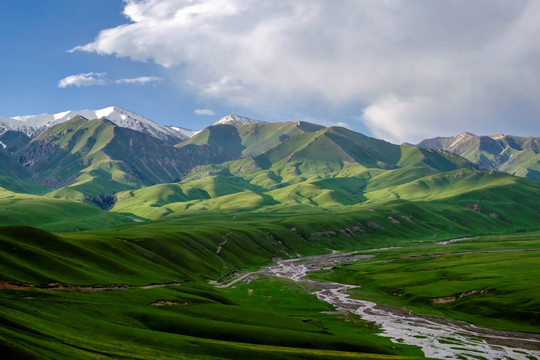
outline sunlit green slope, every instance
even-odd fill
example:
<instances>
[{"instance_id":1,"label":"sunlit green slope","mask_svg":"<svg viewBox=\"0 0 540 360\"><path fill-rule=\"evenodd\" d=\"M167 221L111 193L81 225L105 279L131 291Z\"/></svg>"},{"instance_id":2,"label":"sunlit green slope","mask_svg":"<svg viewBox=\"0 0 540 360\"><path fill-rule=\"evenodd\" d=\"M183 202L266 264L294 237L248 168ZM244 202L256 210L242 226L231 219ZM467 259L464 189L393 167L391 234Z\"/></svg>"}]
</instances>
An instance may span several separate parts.
<instances>
[{"instance_id":1,"label":"sunlit green slope","mask_svg":"<svg viewBox=\"0 0 540 360\"><path fill-rule=\"evenodd\" d=\"M370 138L343 128L333 127L299 134L290 137L260 155L218 164L196 167L179 183L153 186L117 194L114 211L131 213L148 218L155 218L188 210L257 209L299 205L324 208L335 208L343 206L360 205L379 198L384 202L399 198L395 191L388 189L416 181L425 177L462 169L460 173L465 175L475 171L475 165L460 157L447 152L406 146L397 146L381 140ZM466 190L467 184L454 189L453 181L448 181L439 191L451 197ZM482 177L488 183L493 179ZM423 194L411 200L418 200Z\"/></svg>"},{"instance_id":2,"label":"sunlit green slope","mask_svg":"<svg viewBox=\"0 0 540 360\"><path fill-rule=\"evenodd\" d=\"M91 229L97 229L113 225L133 222L133 216L127 216L115 213L108 213L95 206L78 202L60 199L54 199L42 196L26 194L16 193L0 188L0 226L13 225L22 225L33 226L52 231L75 231Z\"/></svg>"}]
</instances>

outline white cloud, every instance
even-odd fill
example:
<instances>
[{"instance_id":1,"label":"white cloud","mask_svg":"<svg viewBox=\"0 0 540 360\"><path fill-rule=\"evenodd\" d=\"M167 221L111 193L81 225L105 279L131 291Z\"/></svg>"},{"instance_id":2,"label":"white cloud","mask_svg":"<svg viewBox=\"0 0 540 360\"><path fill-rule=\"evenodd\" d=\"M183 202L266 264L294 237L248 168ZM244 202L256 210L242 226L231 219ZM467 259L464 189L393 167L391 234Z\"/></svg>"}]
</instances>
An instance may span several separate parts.
<instances>
[{"instance_id":1,"label":"white cloud","mask_svg":"<svg viewBox=\"0 0 540 360\"><path fill-rule=\"evenodd\" d=\"M197 109L193 112L197 115L202 115L211 116L215 115L215 112L213 110L209 109Z\"/></svg>"},{"instance_id":2,"label":"white cloud","mask_svg":"<svg viewBox=\"0 0 540 360\"><path fill-rule=\"evenodd\" d=\"M89 73L85 73L73 75L67 77L62 79L58 83L58 87L65 88L71 86L75 86L79 87L83 86L104 85L106 84L103 78L107 73L97 73L91 72Z\"/></svg>"},{"instance_id":3,"label":"white cloud","mask_svg":"<svg viewBox=\"0 0 540 360\"><path fill-rule=\"evenodd\" d=\"M154 82L159 82L163 80L163 78L162 77L150 76L141 76L143 77L130 78L126 78L115 80L116 85L117 84L139 84L143 85Z\"/></svg>"},{"instance_id":4,"label":"white cloud","mask_svg":"<svg viewBox=\"0 0 540 360\"><path fill-rule=\"evenodd\" d=\"M139 61L151 60L168 69L182 87L189 81L200 96L227 100L231 104L263 111L289 111L313 102L331 107L357 105L365 110L359 118L378 136L401 141L414 141L423 137L467 130L482 132L512 132L508 119L513 127L540 132L540 101L540 43L533 40L540 38L540 2L532 0L485 0L469 1L343 0L337 2L318 0L277 1L273 0L126 0L124 12L130 23L102 31L93 42L71 49L130 58Z\"/></svg>"}]
</instances>

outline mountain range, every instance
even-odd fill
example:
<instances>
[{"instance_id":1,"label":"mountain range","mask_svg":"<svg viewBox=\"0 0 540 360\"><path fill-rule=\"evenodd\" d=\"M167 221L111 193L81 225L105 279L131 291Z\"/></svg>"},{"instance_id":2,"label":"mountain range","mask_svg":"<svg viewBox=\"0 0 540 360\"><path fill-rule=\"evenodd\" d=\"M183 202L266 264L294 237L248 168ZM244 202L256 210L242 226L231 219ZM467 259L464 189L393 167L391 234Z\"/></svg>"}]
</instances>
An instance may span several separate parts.
<instances>
[{"instance_id":1,"label":"mountain range","mask_svg":"<svg viewBox=\"0 0 540 360\"><path fill-rule=\"evenodd\" d=\"M10 130L22 132L28 136L33 137L56 125L63 123L77 116L89 120L101 118L105 118L118 126L132 129L140 132L147 133L156 138L172 143L182 141L194 135L195 131L174 126L167 126L159 124L135 113L115 106L112 106L98 110L86 110L74 111L70 110L54 114L45 113L40 115L18 116L12 118L0 117L0 134Z\"/></svg>"},{"instance_id":2,"label":"mountain range","mask_svg":"<svg viewBox=\"0 0 540 360\"><path fill-rule=\"evenodd\" d=\"M536 181L540 181L540 138L536 137L523 137L501 134L489 136L479 136L466 132L457 136L451 137L438 137L421 141L416 146L427 148L432 148L446 150L462 156L471 161L488 168L506 172L517 176L526 177Z\"/></svg>"},{"instance_id":3,"label":"mountain range","mask_svg":"<svg viewBox=\"0 0 540 360\"><path fill-rule=\"evenodd\" d=\"M469 186L475 188L480 177L485 187L521 181L492 171L502 171L539 181L539 139L507 136L480 137L467 133L454 137L429 139L414 145L396 145L340 127L327 127L300 121L268 123L236 115L226 116L207 128L196 131L161 125L132 112L116 107L99 110L70 111L56 114L17 117L4 120L0 140L0 185L7 190L61 199L82 201L116 212L126 212L145 217L160 217L178 210L237 208L253 209L294 206L332 208L355 205L365 205L375 201L445 196L459 184L464 191Z\"/></svg>"}]
</instances>

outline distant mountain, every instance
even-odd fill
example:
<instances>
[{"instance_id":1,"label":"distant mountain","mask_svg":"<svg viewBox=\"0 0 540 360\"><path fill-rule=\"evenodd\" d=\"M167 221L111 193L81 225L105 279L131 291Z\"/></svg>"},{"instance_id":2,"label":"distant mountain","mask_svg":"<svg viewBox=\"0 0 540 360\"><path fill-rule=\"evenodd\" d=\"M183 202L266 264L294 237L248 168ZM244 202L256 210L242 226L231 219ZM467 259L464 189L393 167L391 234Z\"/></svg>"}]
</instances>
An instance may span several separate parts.
<instances>
[{"instance_id":1,"label":"distant mountain","mask_svg":"<svg viewBox=\"0 0 540 360\"><path fill-rule=\"evenodd\" d=\"M194 210L198 209L231 207L258 208L264 206L316 206L329 207L358 205L380 200L419 199L436 196L442 198L464 192L469 188L478 188L511 182L505 176L481 171L487 167L534 179L538 172L538 156L540 145L538 139L506 136L479 137L468 132L455 137L428 139L415 146L396 145L340 127L329 127L298 121L269 123L234 115L226 116L213 125L199 131L159 125L139 115L116 107L99 110L86 110L73 117L74 112L2 119L7 124L0 136L0 186L10 190L43 194L48 191L46 196L93 203L105 209L113 207L117 211L133 212L145 218L145 212L168 213L173 208Z\"/></svg>"},{"instance_id":2,"label":"distant mountain","mask_svg":"<svg viewBox=\"0 0 540 360\"><path fill-rule=\"evenodd\" d=\"M447 150L462 156L467 159L475 163L485 167L509 173L513 175L530 178L536 181L540 181L540 138L534 137L523 137L499 134L490 136L478 136L474 134L466 132L453 137L438 137L421 141L416 146L424 148L431 148Z\"/></svg>"},{"instance_id":3,"label":"distant mountain","mask_svg":"<svg viewBox=\"0 0 540 360\"><path fill-rule=\"evenodd\" d=\"M77 116L89 120L101 118L105 118L118 126L138 131L173 144L187 139L194 135L196 131L190 130L175 126L167 126L159 124L133 112L118 107L113 106L98 110L91 110L65 111L60 113L52 114L47 113L38 115L18 116L12 118L0 117L0 133L13 130L22 132L28 136L33 137L45 131L53 126L67 121Z\"/></svg>"},{"instance_id":4,"label":"distant mountain","mask_svg":"<svg viewBox=\"0 0 540 360\"><path fill-rule=\"evenodd\" d=\"M110 196L119 191L161 183L179 181L182 175L194 166L210 163L215 158L209 149L176 148L167 142L154 137L149 134L119 126L107 119L87 120L80 115L68 121L58 124L43 132L11 154L12 162L23 167L25 171L30 173L35 182L54 190L48 196L93 202L105 208L104 199L110 202ZM8 170L0 169L0 176Z\"/></svg>"}]
</instances>

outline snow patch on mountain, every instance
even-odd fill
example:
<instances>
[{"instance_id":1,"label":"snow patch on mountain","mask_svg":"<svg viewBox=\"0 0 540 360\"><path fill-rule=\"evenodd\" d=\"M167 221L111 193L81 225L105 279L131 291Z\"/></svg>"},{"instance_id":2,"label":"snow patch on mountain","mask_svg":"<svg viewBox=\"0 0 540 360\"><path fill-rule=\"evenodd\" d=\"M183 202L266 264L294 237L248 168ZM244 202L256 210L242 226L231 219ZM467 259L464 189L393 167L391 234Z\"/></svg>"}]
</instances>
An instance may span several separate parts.
<instances>
[{"instance_id":1,"label":"snow patch on mountain","mask_svg":"<svg viewBox=\"0 0 540 360\"><path fill-rule=\"evenodd\" d=\"M4 150L7 146L8 145L5 145L1 140L0 143L0 147L1 145Z\"/></svg>"},{"instance_id":2,"label":"snow patch on mountain","mask_svg":"<svg viewBox=\"0 0 540 360\"><path fill-rule=\"evenodd\" d=\"M455 139L449 146L450 148L455 146L463 141L477 136L471 133L465 132L455 137Z\"/></svg>"},{"instance_id":3,"label":"snow patch on mountain","mask_svg":"<svg viewBox=\"0 0 540 360\"><path fill-rule=\"evenodd\" d=\"M175 126L167 126L170 128L182 134L182 136L187 136L185 137L190 138L192 137L201 131L202 130L192 130Z\"/></svg>"},{"instance_id":4,"label":"snow patch on mountain","mask_svg":"<svg viewBox=\"0 0 540 360\"><path fill-rule=\"evenodd\" d=\"M222 118L213 124L213 125L224 124L247 124L260 123L264 123L264 121L257 120L233 114L231 114Z\"/></svg>"},{"instance_id":5,"label":"snow patch on mountain","mask_svg":"<svg viewBox=\"0 0 540 360\"><path fill-rule=\"evenodd\" d=\"M44 131L53 126L69 120L76 116L81 116L90 120L101 118L105 118L109 120L117 126L127 128L148 134L156 138L171 142L185 140L193 136L194 131L182 128L162 125L155 122L135 113L115 106L109 107L97 110L78 110L74 111L70 110L54 114L47 113L38 115L18 116L11 118L0 117L0 133L10 130L15 130L20 131L32 137Z\"/></svg>"},{"instance_id":6,"label":"snow patch on mountain","mask_svg":"<svg viewBox=\"0 0 540 360\"><path fill-rule=\"evenodd\" d=\"M9 123L11 120L10 118L2 117L0 115L0 135L10 130L14 130L9 125Z\"/></svg>"}]
</instances>

